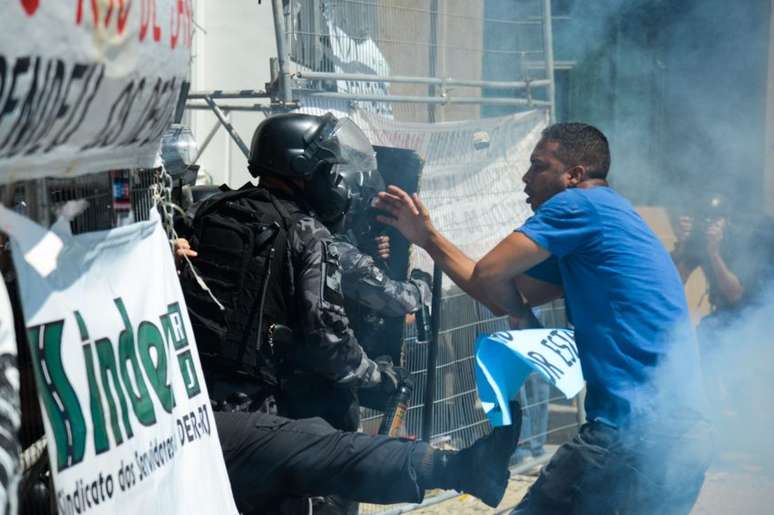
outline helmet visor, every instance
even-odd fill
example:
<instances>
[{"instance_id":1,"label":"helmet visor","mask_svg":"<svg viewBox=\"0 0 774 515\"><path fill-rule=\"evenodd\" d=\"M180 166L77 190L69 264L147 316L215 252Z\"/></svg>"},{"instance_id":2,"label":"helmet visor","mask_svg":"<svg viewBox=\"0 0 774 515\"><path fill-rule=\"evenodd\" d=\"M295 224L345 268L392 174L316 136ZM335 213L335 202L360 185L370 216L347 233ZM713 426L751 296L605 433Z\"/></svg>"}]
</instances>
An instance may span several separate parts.
<instances>
[{"instance_id":1,"label":"helmet visor","mask_svg":"<svg viewBox=\"0 0 774 515\"><path fill-rule=\"evenodd\" d=\"M358 169L364 171L375 170L377 166L375 152L367 137L357 125L348 118L342 118L337 121L330 131L325 134L318 144L320 148L332 154L336 163L346 164L348 168Z\"/></svg>"}]
</instances>

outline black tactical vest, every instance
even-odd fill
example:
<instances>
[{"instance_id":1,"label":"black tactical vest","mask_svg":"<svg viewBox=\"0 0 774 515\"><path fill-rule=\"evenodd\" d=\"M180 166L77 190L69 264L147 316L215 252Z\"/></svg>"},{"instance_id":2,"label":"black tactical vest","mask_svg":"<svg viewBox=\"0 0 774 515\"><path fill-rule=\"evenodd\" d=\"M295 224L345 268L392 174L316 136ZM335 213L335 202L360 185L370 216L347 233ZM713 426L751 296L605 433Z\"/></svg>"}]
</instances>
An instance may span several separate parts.
<instances>
[{"instance_id":1,"label":"black tactical vest","mask_svg":"<svg viewBox=\"0 0 774 515\"><path fill-rule=\"evenodd\" d=\"M241 189L223 192L205 200L197 210L193 222L192 246L199 253L193 262L199 274L225 309L221 309L199 285L188 269L181 274L181 283L205 373L211 377L220 375L231 378L248 377L270 387L277 385L276 370L282 353L272 342L272 331L277 324L286 326L295 319L295 305L289 291L290 277L288 234L294 223L305 214L289 203L278 199L266 189L247 185Z\"/></svg>"}]
</instances>

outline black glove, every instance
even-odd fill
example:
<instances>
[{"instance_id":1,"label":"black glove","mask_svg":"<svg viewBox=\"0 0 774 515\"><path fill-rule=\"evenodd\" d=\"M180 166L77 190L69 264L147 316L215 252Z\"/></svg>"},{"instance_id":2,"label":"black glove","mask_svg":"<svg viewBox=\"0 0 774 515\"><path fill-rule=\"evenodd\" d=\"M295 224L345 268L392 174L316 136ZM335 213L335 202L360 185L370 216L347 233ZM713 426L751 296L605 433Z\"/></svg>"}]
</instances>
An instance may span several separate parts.
<instances>
[{"instance_id":1,"label":"black glove","mask_svg":"<svg viewBox=\"0 0 774 515\"><path fill-rule=\"evenodd\" d=\"M379 389L386 394L391 394L395 392L403 381L404 381L411 375L408 371L401 367L394 367L390 356L383 355L376 358L373 362L375 366L370 379L364 387L374 387Z\"/></svg>"},{"instance_id":2,"label":"black glove","mask_svg":"<svg viewBox=\"0 0 774 515\"><path fill-rule=\"evenodd\" d=\"M418 268L415 268L411 270L409 277L410 281L415 282L422 282L426 284L428 290L432 290L432 275Z\"/></svg>"}]
</instances>

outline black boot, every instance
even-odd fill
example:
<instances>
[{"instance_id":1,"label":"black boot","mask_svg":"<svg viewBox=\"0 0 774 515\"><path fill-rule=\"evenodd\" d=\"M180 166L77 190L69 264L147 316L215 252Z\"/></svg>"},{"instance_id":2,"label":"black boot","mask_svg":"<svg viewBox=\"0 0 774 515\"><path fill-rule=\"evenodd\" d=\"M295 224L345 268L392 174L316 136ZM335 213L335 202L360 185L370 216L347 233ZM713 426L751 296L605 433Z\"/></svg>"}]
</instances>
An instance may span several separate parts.
<instances>
[{"instance_id":1,"label":"black boot","mask_svg":"<svg viewBox=\"0 0 774 515\"><path fill-rule=\"evenodd\" d=\"M460 451L433 451L433 476L425 488L449 488L475 496L490 507L496 507L503 498L510 476L508 468L510 459L517 445L521 427L521 407L518 402L511 401L512 425L494 428L490 434L476 441L473 445Z\"/></svg>"}]
</instances>

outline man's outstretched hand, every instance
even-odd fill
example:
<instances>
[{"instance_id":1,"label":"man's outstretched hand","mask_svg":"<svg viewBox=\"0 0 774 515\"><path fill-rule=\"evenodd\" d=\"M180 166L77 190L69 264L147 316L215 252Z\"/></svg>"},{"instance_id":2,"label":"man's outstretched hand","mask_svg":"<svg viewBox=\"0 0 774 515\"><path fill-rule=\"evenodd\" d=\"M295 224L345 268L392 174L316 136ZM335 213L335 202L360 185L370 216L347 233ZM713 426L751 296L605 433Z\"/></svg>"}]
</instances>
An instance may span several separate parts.
<instances>
[{"instance_id":1,"label":"man's outstretched hand","mask_svg":"<svg viewBox=\"0 0 774 515\"><path fill-rule=\"evenodd\" d=\"M430 219L429 212L417 195L410 196L403 190L395 186L389 186L386 192L380 192L374 206L387 214L377 216L377 220L381 222L396 228L399 232L411 242L425 248L428 243L430 236L435 230Z\"/></svg>"}]
</instances>

